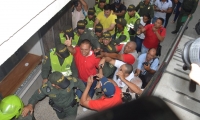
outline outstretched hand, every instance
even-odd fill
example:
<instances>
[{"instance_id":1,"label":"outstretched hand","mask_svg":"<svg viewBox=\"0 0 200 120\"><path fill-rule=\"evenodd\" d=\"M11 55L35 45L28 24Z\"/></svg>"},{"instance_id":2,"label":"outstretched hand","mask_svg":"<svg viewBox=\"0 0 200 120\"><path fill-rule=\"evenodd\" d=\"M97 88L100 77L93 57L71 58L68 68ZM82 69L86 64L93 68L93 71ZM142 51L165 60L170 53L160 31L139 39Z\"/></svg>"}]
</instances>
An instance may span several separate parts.
<instances>
[{"instance_id":1,"label":"outstretched hand","mask_svg":"<svg viewBox=\"0 0 200 120\"><path fill-rule=\"evenodd\" d=\"M72 37L69 38L67 34L66 36L66 40L64 44L69 47L70 46L72 45Z\"/></svg>"},{"instance_id":2,"label":"outstretched hand","mask_svg":"<svg viewBox=\"0 0 200 120\"><path fill-rule=\"evenodd\" d=\"M30 114L34 113L33 112L33 106L30 104L28 104L28 105L24 107L22 113L22 117L23 117L27 116L30 111Z\"/></svg>"}]
</instances>

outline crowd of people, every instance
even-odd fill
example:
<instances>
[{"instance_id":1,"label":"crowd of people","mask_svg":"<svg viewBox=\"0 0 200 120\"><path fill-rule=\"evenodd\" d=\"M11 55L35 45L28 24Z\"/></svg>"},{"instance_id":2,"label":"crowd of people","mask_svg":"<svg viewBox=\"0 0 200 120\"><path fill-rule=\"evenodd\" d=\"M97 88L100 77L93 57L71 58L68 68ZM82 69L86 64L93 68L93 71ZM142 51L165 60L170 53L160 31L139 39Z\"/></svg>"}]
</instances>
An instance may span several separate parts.
<instances>
[{"instance_id":1,"label":"crowd of people","mask_svg":"<svg viewBox=\"0 0 200 120\"><path fill-rule=\"evenodd\" d=\"M72 26L67 26L67 29L59 34L60 40L56 41L56 47L51 49L49 53L45 57L43 61L41 74L43 79L42 85L31 97L26 105L20 113L23 117L32 114L34 107L38 101L47 96L49 97L49 103L56 112L57 115L60 120L74 120L76 117L79 104L86 108L98 111L101 111L132 100L137 96L142 94L142 90L147 86L152 77L158 69L159 65L159 59L157 55L159 44L165 39L166 33L166 27L168 22L169 16L173 11L173 4L176 3L176 15L173 22L175 22L179 13L180 13L177 23L177 29L171 33L177 33L180 27L179 25L185 22L180 20L183 15L187 15L191 16L194 12L196 8L194 3L187 4L189 2L198 0L186 0L182 1L172 0L157 0L153 1L147 0L142 1L137 5L130 4L127 8L120 0L114 0L114 3L110 4L108 0L97 0L96 5L92 8L88 8L87 4L84 0L74 1L74 4L72 12ZM94 99L95 90L99 89L101 93L101 97L98 99ZM179 12L180 3L182 3L181 10ZM10 96L12 97L17 100L16 96ZM186 4L191 5L188 8ZM18 107L22 108L23 106Z\"/></svg>"}]
</instances>

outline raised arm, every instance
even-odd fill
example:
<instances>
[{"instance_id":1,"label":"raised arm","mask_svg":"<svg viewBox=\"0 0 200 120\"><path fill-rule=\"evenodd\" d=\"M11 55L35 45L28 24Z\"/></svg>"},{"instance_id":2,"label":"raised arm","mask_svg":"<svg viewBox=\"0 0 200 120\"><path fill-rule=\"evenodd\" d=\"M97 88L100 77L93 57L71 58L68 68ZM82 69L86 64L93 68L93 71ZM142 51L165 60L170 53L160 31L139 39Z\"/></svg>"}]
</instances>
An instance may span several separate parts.
<instances>
[{"instance_id":1,"label":"raised arm","mask_svg":"<svg viewBox=\"0 0 200 120\"><path fill-rule=\"evenodd\" d=\"M81 4L82 4L85 11L88 11L88 7L87 3L83 0L80 0Z\"/></svg>"},{"instance_id":2,"label":"raised arm","mask_svg":"<svg viewBox=\"0 0 200 120\"><path fill-rule=\"evenodd\" d=\"M75 50L73 46L72 45L72 37L69 38L67 34L66 37L67 38L64 44L66 45L68 49L71 54L75 54L76 51Z\"/></svg>"}]
</instances>

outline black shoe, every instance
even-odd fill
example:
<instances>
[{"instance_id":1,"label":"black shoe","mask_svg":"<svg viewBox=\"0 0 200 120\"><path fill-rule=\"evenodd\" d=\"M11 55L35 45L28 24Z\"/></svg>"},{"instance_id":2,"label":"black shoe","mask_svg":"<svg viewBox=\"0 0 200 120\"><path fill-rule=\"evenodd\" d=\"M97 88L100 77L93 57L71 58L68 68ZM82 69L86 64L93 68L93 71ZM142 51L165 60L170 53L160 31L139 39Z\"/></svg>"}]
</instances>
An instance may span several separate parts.
<instances>
[{"instance_id":1,"label":"black shoe","mask_svg":"<svg viewBox=\"0 0 200 120\"><path fill-rule=\"evenodd\" d=\"M175 34L179 31L174 30L176 31L173 31L170 33Z\"/></svg>"}]
</instances>

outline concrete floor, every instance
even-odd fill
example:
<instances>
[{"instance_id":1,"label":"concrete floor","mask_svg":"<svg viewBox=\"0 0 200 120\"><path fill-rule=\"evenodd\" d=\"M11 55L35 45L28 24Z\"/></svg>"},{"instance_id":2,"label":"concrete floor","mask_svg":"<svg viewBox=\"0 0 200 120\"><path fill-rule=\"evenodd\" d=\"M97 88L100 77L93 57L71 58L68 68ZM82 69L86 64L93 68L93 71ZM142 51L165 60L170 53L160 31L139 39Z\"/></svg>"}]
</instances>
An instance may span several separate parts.
<instances>
[{"instance_id":1,"label":"concrete floor","mask_svg":"<svg viewBox=\"0 0 200 120\"><path fill-rule=\"evenodd\" d=\"M54 111L48 104L48 97L37 104L35 108L35 116L37 120L58 120ZM169 46L171 46L174 39L176 35L171 34L171 30L172 32L175 28L175 24L172 24L171 22L174 15L172 15L169 21L169 23L167 27L167 34L165 40L160 44L163 46L162 49L162 55L160 58L161 63L163 61L166 54L169 49ZM194 15L193 20L189 23L189 27L187 31L185 33L186 37L189 36L193 38L195 38L199 37L194 30L194 27L198 20L199 19L197 14L200 14L196 12L199 11L200 11L200 8L199 5ZM83 108L80 106L78 110L77 120L85 116L90 114L95 112L94 111L86 110L88 111L83 111ZM130 3L131 4L137 5L138 4L140 0L124 0L127 7ZM42 80L41 76L39 76L37 80L34 84L37 84L34 86L39 86L35 88L39 88L40 84L40 83ZM168 81L166 79L165 80L161 80L161 83L160 81L159 86L161 86L160 84L165 85L171 86L171 84L169 83L166 84L162 82L164 81ZM158 93L157 95L160 95L159 92L163 90L161 89L163 88L157 88L156 91L158 91ZM31 92L28 91L28 96L29 96L34 92L32 88ZM179 112L175 112L178 114L183 114L181 109ZM24 98L25 105L27 102L27 98ZM168 88L167 86L166 91L171 87ZM180 87L181 87L179 84L177 85ZM186 113L184 110L184 114ZM165 75L162 76L165 77ZM173 109L176 110L178 109ZM184 119L187 120L189 119ZM154 93L156 94L156 92Z\"/></svg>"}]
</instances>

